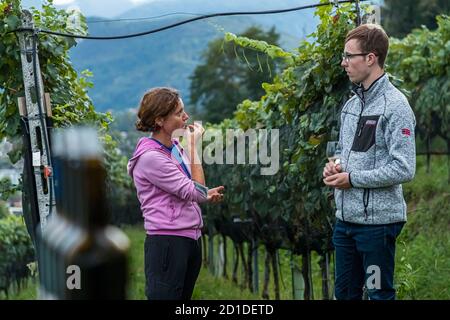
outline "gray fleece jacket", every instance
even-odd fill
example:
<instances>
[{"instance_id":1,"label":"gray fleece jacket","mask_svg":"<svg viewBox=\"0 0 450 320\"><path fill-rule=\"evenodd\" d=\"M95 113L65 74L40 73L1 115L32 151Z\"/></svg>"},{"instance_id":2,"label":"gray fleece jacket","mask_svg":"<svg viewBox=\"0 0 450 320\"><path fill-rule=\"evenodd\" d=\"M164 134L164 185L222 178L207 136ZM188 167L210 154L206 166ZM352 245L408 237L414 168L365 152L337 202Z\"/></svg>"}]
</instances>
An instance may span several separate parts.
<instances>
[{"instance_id":1,"label":"gray fleece jacket","mask_svg":"<svg viewBox=\"0 0 450 320\"><path fill-rule=\"evenodd\" d=\"M402 183L412 180L415 174L416 161L414 127L416 122L414 114L405 96L391 84L386 73L379 78L366 90L356 86L353 91L354 95L344 106L341 113L341 122L338 151L341 155L343 171L350 173L350 181L352 188L345 190L335 189L335 198L337 210L336 217L341 220L352 223L376 225L393 223L407 220L406 214L407 210L405 201L403 197Z\"/></svg>"}]
</instances>

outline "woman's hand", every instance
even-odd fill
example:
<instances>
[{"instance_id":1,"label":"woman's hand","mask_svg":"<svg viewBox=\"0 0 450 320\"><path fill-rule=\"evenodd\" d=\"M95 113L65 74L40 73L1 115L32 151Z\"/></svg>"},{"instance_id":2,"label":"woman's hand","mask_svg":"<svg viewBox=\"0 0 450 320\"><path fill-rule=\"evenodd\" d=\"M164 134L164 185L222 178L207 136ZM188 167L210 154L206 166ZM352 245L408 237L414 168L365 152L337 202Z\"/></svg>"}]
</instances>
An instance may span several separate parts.
<instances>
[{"instance_id":1,"label":"woman's hand","mask_svg":"<svg viewBox=\"0 0 450 320\"><path fill-rule=\"evenodd\" d=\"M201 124L197 123L192 124L194 125L188 125L188 134L187 132L188 137L187 137L189 145L197 145L198 142L201 138L205 131Z\"/></svg>"},{"instance_id":2,"label":"woman's hand","mask_svg":"<svg viewBox=\"0 0 450 320\"><path fill-rule=\"evenodd\" d=\"M208 190L208 194L207 199L209 202L216 203L223 201L223 197L224 197L223 193L224 189L224 186L220 186L218 187L212 188Z\"/></svg>"},{"instance_id":3,"label":"woman's hand","mask_svg":"<svg viewBox=\"0 0 450 320\"><path fill-rule=\"evenodd\" d=\"M202 136L205 131L201 124L197 123L192 124L194 125L189 125L186 130L187 140L187 149L188 153L191 163L191 170L194 171L193 165L200 166L201 168L201 158L197 153L202 151L198 149L198 146ZM193 179L202 184L206 184L204 183L203 170L202 172L202 176L200 180Z\"/></svg>"}]
</instances>

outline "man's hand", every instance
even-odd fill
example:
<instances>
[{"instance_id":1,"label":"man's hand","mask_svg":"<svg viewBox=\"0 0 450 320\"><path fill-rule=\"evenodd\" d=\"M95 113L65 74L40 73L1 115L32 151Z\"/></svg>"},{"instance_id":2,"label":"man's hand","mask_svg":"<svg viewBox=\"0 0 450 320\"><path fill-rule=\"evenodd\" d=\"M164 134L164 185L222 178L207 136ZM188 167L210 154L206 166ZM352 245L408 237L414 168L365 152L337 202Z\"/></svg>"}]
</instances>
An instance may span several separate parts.
<instances>
[{"instance_id":1,"label":"man's hand","mask_svg":"<svg viewBox=\"0 0 450 320\"><path fill-rule=\"evenodd\" d=\"M323 170L323 177L326 178L333 175L337 174L337 173L341 172L341 165L337 165L333 162L331 161L329 161L325 166Z\"/></svg>"},{"instance_id":2,"label":"man's hand","mask_svg":"<svg viewBox=\"0 0 450 320\"><path fill-rule=\"evenodd\" d=\"M351 185L349 179L349 173L347 172L343 172L341 173L337 173L330 176L325 177L323 180L326 185L332 187L340 189L347 189L351 188Z\"/></svg>"},{"instance_id":3,"label":"man's hand","mask_svg":"<svg viewBox=\"0 0 450 320\"><path fill-rule=\"evenodd\" d=\"M207 201L214 203L222 202L224 195L223 196L224 186L220 186L218 187L209 189L208 192Z\"/></svg>"}]
</instances>

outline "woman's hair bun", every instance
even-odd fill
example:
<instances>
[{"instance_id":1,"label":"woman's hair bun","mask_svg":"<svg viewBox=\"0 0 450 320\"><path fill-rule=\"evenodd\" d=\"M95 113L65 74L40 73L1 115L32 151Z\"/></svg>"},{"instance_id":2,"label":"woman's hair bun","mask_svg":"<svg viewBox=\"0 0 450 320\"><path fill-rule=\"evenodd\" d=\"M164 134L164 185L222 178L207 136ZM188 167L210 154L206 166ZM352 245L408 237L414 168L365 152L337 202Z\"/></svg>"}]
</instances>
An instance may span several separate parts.
<instances>
[{"instance_id":1,"label":"woman's hair bun","mask_svg":"<svg viewBox=\"0 0 450 320\"><path fill-rule=\"evenodd\" d=\"M135 124L136 128L138 131L147 132L150 130L150 127L142 122L140 119L138 119Z\"/></svg>"}]
</instances>

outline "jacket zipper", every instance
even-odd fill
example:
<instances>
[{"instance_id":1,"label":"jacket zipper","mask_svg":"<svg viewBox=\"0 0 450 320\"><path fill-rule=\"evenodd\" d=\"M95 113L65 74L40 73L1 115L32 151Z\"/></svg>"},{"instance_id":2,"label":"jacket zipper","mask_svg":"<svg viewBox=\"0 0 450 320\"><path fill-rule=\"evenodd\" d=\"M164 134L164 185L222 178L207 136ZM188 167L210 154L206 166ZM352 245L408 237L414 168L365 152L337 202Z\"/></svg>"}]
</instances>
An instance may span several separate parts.
<instances>
[{"instance_id":1,"label":"jacket zipper","mask_svg":"<svg viewBox=\"0 0 450 320\"><path fill-rule=\"evenodd\" d=\"M364 107L364 103L360 96L358 95L357 90L357 89L353 91L358 98L360 99L362 103L361 110L358 121L357 128L359 130L360 122L360 118ZM342 214L342 219L345 223L344 208L344 201L345 189L343 189L342 192L341 210ZM347 169L349 166L349 160L351 153L351 147L350 149L347 158L346 163ZM360 134L360 132L358 131L358 137Z\"/></svg>"},{"instance_id":2,"label":"jacket zipper","mask_svg":"<svg viewBox=\"0 0 450 320\"><path fill-rule=\"evenodd\" d=\"M196 209L195 206L194 207L198 214L199 218L199 223L197 227L198 231L199 229L201 234L201 232L200 228L201 228L202 221L201 212L200 214L199 210Z\"/></svg>"},{"instance_id":3,"label":"jacket zipper","mask_svg":"<svg viewBox=\"0 0 450 320\"><path fill-rule=\"evenodd\" d=\"M362 133L363 125L362 123L361 125L361 117L365 107L365 103L364 90L361 91L362 95L363 96L359 96L357 89L353 92L357 95L361 102L361 109L358 120L357 127L357 136L360 137ZM367 221L368 217L368 213L367 209L369 201L370 191L368 188L365 188L363 194L363 201L364 209L365 221ZM342 218L345 223L344 212L344 196L345 190L342 190L342 206L341 204ZM349 161L352 149L350 147L349 153L347 159L347 169L349 165Z\"/></svg>"},{"instance_id":4,"label":"jacket zipper","mask_svg":"<svg viewBox=\"0 0 450 320\"><path fill-rule=\"evenodd\" d=\"M365 217L365 221L369 220L368 219L368 212L367 208L369 203L370 191L369 187L364 189L363 197L364 213Z\"/></svg>"},{"instance_id":5,"label":"jacket zipper","mask_svg":"<svg viewBox=\"0 0 450 320\"><path fill-rule=\"evenodd\" d=\"M364 188L363 195L364 216L366 222L368 219L368 209L367 209L369 204L370 190L369 188ZM361 136L364 125L364 123L361 123L361 118L365 107L365 103L364 90L361 91L362 95L361 99L362 105L361 110L358 121L358 137L360 137Z\"/></svg>"}]
</instances>

